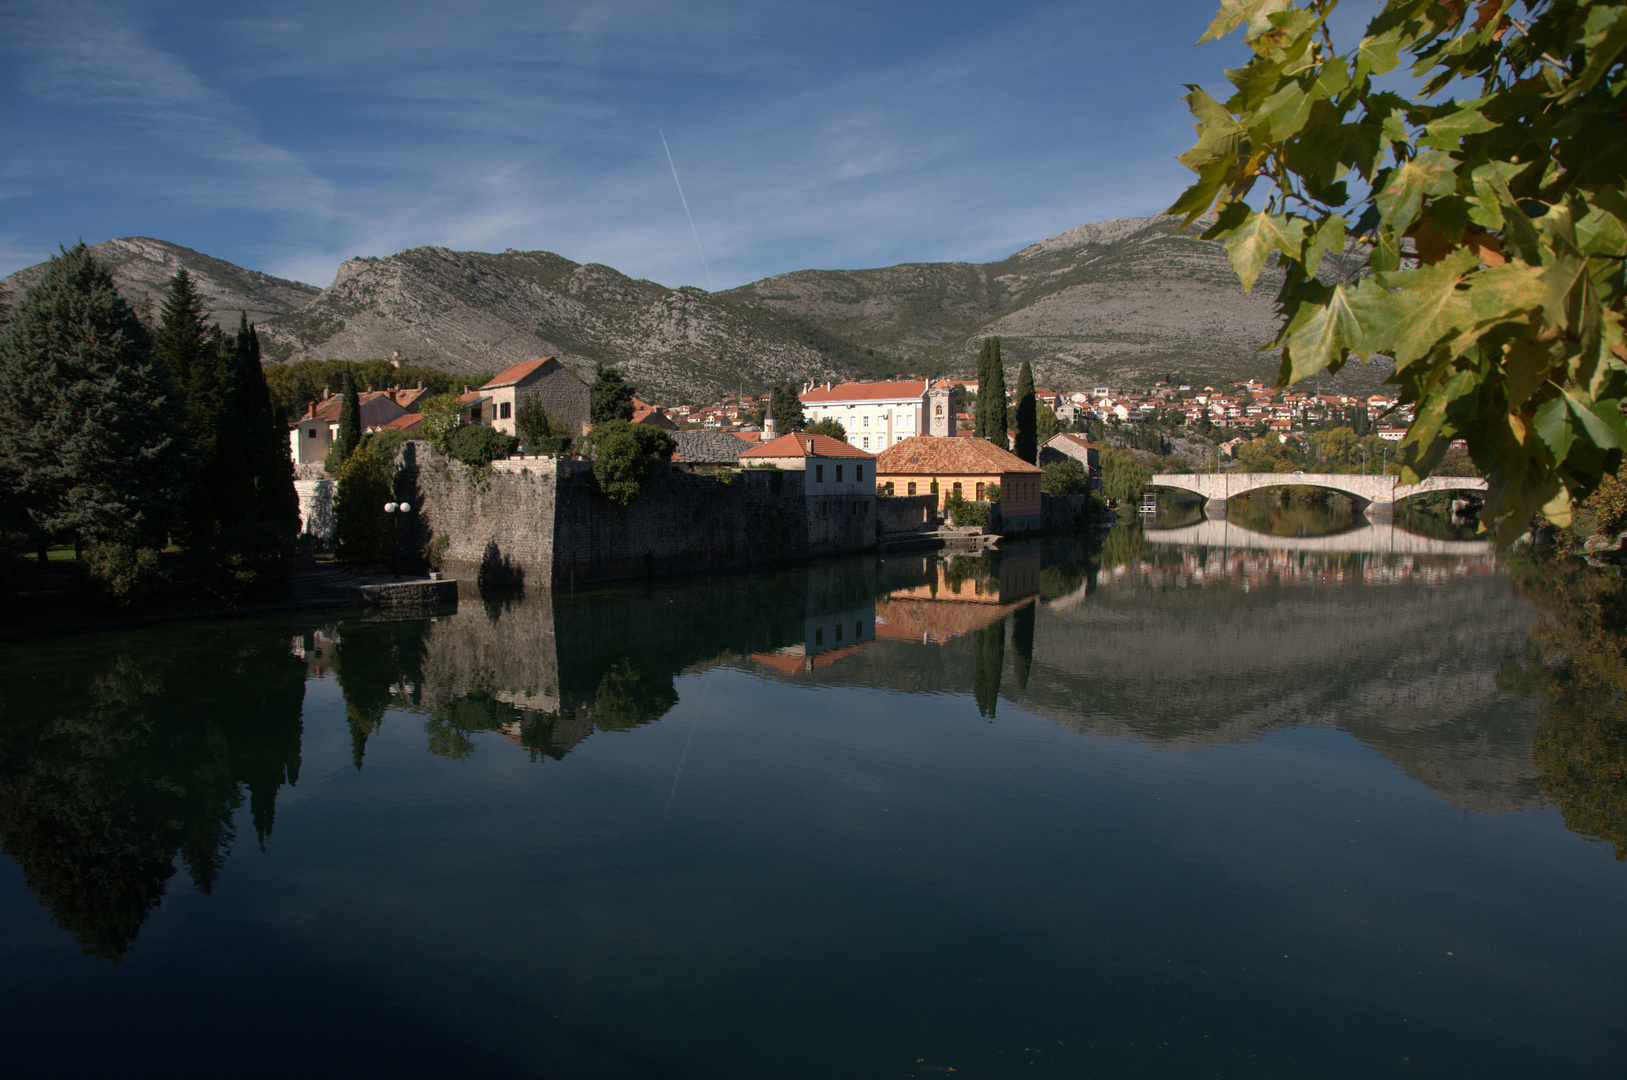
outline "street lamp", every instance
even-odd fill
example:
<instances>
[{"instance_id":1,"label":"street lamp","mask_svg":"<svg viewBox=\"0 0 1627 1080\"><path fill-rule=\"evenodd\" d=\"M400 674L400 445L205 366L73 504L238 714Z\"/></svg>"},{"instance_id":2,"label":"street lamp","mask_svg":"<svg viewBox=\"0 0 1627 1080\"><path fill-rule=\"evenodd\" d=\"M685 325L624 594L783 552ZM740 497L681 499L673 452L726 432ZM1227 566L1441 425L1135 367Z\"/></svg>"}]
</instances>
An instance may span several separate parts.
<instances>
[{"instance_id":1,"label":"street lamp","mask_svg":"<svg viewBox=\"0 0 1627 1080\"><path fill-rule=\"evenodd\" d=\"M411 504L405 501L399 502L392 502L384 503L383 509L393 523L392 536L391 571L394 578L398 580L400 576L399 563L399 539L401 520L411 509Z\"/></svg>"}]
</instances>

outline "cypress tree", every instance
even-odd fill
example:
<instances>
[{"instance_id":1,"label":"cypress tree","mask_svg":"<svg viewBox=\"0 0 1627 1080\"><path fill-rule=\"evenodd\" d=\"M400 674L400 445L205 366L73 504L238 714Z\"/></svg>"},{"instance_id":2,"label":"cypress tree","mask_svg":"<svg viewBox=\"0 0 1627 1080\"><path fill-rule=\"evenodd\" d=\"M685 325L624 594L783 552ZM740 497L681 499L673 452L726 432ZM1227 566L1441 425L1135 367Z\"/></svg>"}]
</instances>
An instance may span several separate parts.
<instances>
[{"instance_id":1,"label":"cypress tree","mask_svg":"<svg viewBox=\"0 0 1627 1080\"><path fill-rule=\"evenodd\" d=\"M1018 384L1015 411L1013 452L1025 462L1037 463L1037 399L1030 364L1025 358L1021 366Z\"/></svg>"},{"instance_id":2,"label":"cypress tree","mask_svg":"<svg viewBox=\"0 0 1627 1080\"><path fill-rule=\"evenodd\" d=\"M292 453L285 418L273 404L262 364L260 344L256 329L242 313L235 342L236 380L244 419L251 436L248 448L249 465L256 519L276 537L290 544L299 531L298 497L293 485Z\"/></svg>"},{"instance_id":3,"label":"cypress tree","mask_svg":"<svg viewBox=\"0 0 1627 1080\"><path fill-rule=\"evenodd\" d=\"M184 439L182 405L163 366L154 361L151 336L116 290L107 270L82 242L50 260L41 279L25 293L0 341L0 467L17 508L27 515L36 537L159 545L176 520L185 491L189 461Z\"/></svg>"},{"instance_id":4,"label":"cypress tree","mask_svg":"<svg viewBox=\"0 0 1627 1080\"><path fill-rule=\"evenodd\" d=\"M987 434L987 388L991 381L991 359L994 338L985 337L978 362L977 377L979 389L974 414L974 426L973 433L975 438L985 438Z\"/></svg>"},{"instance_id":5,"label":"cypress tree","mask_svg":"<svg viewBox=\"0 0 1627 1080\"><path fill-rule=\"evenodd\" d=\"M337 455L337 464L342 467L343 463L356 448L360 440L361 427L359 397L351 367L348 363L342 371L341 391L342 399L340 408L338 430L333 452Z\"/></svg>"},{"instance_id":6,"label":"cypress tree","mask_svg":"<svg viewBox=\"0 0 1627 1080\"><path fill-rule=\"evenodd\" d=\"M987 372L980 370L978 412L982 429L981 436L1002 449L1008 449L1006 389L1000 352L1000 341L998 337L985 338Z\"/></svg>"}]
</instances>

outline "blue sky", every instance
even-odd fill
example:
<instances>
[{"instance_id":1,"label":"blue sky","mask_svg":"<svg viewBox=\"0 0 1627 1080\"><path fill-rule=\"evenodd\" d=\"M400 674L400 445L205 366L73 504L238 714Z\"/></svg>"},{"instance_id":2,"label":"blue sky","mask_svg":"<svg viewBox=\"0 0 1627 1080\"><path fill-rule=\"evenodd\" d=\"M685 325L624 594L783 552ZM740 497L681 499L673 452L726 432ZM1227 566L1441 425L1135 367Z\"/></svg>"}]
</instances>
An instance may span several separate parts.
<instances>
[{"instance_id":1,"label":"blue sky","mask_svg":"<svg viewBox=\"0 0 1627 1080\"><path fill-rule=\"evenodd\" d=\"M1239 38L1194 47L1218 0L966 3L482 2L79 3L0 0L0 274L40 261L61 242L153 235L256 269L326 286L343 259L429 244L476 250L544 249L669 284L727 288L778 272L953 259L987 261L1083 222L1155 213L1170 203L1191 176L1173 159L1192 141L1182 83L1223 90L1222 70L1245 59ZM660 141L663 130L705 255L703 262Z\"/></svg>"}]
</instances>

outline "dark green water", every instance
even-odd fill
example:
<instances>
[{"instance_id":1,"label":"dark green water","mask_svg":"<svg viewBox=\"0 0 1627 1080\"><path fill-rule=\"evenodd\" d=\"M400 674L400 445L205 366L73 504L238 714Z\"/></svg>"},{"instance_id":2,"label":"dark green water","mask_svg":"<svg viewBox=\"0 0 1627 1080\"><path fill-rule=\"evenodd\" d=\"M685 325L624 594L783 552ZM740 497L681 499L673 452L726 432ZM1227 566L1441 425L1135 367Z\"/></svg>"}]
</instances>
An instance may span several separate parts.
<instances>
[{"instance_id":1,"label":"dark green water","mask_svg":"<svg viewBox=\"0 0 1627 1080\"><path fill-rule=\"evenodd\" d=\"M911 556L554 596L471 601L431 619L273 617L6 645L0 670L0 1023L9 1075L805 1077L1208 1076L1601 1076L1616 1073L1627 1045L1627 869L1608 844L1569 828L1531 752L1544 708L1527 634L1536 612L1489 558L1162 547L1127 529L1094 548L1059 542L1014 549L992 560Z\"/></svg>"}]
</instances>

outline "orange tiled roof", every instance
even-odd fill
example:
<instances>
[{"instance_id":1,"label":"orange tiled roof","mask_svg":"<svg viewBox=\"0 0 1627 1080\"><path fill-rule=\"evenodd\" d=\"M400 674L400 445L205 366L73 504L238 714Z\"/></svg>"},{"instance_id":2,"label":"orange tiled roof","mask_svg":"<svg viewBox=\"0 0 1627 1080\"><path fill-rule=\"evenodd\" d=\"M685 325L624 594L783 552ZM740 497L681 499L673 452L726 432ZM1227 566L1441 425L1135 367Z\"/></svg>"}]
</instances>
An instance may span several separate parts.
<instances>
[{"instance_id":1,"label":"orange tiled roof","mask_svg":"<svg viewBox=\"0 0 1627 1080\"><path fill-rule=\"evenodd\" d=\"M914 436L882 451L877 457L877 476L894 475L990 475L1010 473L1040 474L1040 468L982 439L923 436Z\"/></svg>"},{"instance_id":2,"label":"orange tiled roof","mask_svg":"<svg viewBox=\"0 0 1627 1080\"><path fill-rule=\"evenodd\" d=\"M502 387L514 384L523 379L554 358L550 357L544 357L514 364L500 372L480 388L487 389Z\"/></svg>"},{"instance_id":3,"label":"orange tiled roof","mask_svg":"<svg viewBox=\"0 0 1627 1080\"><path fill-rule=\"evenodd\" d=\"M333 395L320 402L314 403L303 419L315 419L338 422L344 395ZM391 397L387 391L375 391L369 390L358 393L358 403L362 404L379 397Z\"/></svg>"},{"instance_id":4,"label":"orange tiled roof","mask_svg":"<svg viewBox=\"0 0 1627 1080\"><path fill-rule=\"evenodd\" d=\"M410 430L422 423L425 418L422 413L407 413L380 426L380 430Z\"/></svg>"},{"instance_id":5,"label":"orange tiled roof","mask_svg":"<svg viewBox=\"0 0 1627 1080\"><path fill-rule=\"evenodd\" d=\"M821 388L801 393L800 400L805 403L816 403L880 401L921 398L925 394L930 382L925 380L911 380L899 382L869 382L836 384L828 389Z\"/></svg>"},{"instance_id":6,"label":"orange tiled roof","mask_svg":"<svg viewBox=\"0 0 1627 1080\"><path fill-rule=\"evenodd\" d=\"M740 458L782 458L815 456L871 459L876 456L830 436L799 433L790 433L741 453Z\"/></svg>"}]
</instances>

